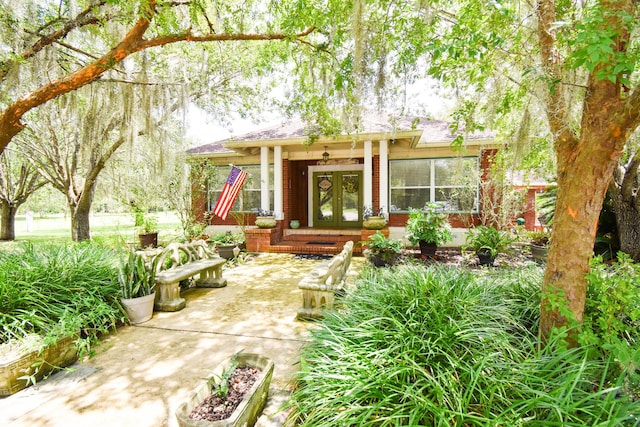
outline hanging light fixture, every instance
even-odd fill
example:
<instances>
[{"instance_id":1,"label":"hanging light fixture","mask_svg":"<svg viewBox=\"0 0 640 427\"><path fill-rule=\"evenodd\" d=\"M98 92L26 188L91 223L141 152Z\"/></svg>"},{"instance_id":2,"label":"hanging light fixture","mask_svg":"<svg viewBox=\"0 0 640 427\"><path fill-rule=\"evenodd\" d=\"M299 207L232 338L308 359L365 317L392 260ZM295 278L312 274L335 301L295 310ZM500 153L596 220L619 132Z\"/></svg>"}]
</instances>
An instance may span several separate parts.
<instances>
[{"instance_id":1,"label":"hanging light fixture","mask_svg":"<svg viewBox=\"0 0 640 427\"><path fill-rule=\"evenodd\" d=\"M324 163L326 164L328 162L330 154L329 155L328 150L327 152L328 146L324 146L325 150L322 154L322 158Z\"/></svg>"}]
</instances>

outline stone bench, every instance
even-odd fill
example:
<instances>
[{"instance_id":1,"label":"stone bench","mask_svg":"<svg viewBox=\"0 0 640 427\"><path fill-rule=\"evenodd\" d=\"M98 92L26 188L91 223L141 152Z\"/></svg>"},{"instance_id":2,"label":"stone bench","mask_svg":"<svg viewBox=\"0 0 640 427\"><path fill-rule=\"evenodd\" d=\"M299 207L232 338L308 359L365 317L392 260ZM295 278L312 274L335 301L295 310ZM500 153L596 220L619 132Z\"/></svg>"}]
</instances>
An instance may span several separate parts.
<instances>
[{"instance_id":1,"label":"stone bench","mask_svg":"<svg viewBox=\"0 0 640 427\"><path fill-rule=\"evenodd\" d=\"M319 319L323 317L323 311L329 309L333 309L336 294L342 292L344 288L345 278L347 272L350 266L354 242L349 240L344 246L342 251L326 262L320 264L313 269L299 282L298 287L302 290L303 306L298 309L297 320L308 320Z\"/></svg>"},{"instance_id":2,"label":"stone bench","mask_svg":"<svg viewBox=\"0 0 640 427\"><path fill-rule=\"evenodd\" d=\"M226 262L226 260L214 254L203 240L184 244L173 242L163 249L140 251L145 260L149 263L153 260L156 270L156 293L154 309L158 311L178 311L185 307L186 303L185 299L180 297L180 282L187 279L197 276L196 287L202 287L217 288L226 286L227 282L222 276L222 267Z\"/></svg>"}]
</instances>

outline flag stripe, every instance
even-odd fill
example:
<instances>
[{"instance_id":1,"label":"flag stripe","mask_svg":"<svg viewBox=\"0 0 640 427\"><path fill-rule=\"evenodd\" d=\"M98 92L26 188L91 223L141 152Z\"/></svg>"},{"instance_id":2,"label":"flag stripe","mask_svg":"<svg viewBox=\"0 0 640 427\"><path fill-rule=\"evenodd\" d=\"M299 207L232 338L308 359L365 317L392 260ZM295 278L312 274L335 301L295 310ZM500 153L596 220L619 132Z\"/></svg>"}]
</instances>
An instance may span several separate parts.
<instances>
[{"instance_id":1,"label":"flag stripe","mask_svg":"<svg viewBox=\"0 0 640 427\"><path fill-rule=\"evenodd\" d=\"M224 185L220 195L213 211L213 214L225 220L235 201L243 184L247 177L247 173L238 168L233 166L231 171Z\"/></svg>"}]
</instances>

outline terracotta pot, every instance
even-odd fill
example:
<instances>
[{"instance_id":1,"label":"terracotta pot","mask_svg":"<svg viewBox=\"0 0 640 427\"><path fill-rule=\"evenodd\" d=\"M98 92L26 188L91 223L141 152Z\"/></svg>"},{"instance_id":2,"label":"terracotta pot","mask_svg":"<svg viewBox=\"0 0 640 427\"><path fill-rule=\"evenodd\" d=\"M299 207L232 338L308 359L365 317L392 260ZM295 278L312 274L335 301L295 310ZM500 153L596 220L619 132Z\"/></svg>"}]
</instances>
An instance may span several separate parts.
<instances>
[{"instance_id":1,"label":"terracotta pot","mask_svg":"<svg viewBox=\"0 0 640 427\"><path fill-rule=\"evenodd\" d=\"M157 247L158 243L158 232L154 233L139 234L139 239L141 248L146 248L150 247L153 248Z\"/></svg>"},{"instance_id":2,"label":"terracotta pot","mask_svg":"<svg viewBox=\"0 0 640 427\"><path fill-rule=\"evenodd\" d=\"M212 391L212 384L208 381L203 381L192 394L189 400L179 405L176 415L180 427L201 427L254 426L265 405L274 368L273 362L268 358L257 354L241 353L236 360L238 367L249 366L257 368L261 370L259 377L244 397L240 404L228 419L210 422L190 419L189 415L197 405L203 401ZM229 365L232 358L228 358L215 368L211 376L217 380Z\"/></svg>"}]
</instances>

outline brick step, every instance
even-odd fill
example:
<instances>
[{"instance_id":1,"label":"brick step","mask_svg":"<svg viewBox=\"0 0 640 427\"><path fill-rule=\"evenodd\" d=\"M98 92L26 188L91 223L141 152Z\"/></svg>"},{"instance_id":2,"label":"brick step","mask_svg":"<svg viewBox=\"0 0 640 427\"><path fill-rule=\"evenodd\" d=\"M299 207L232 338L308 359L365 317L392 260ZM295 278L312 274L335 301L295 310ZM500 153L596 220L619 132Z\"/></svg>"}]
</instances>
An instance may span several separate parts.
<instances>
[{"instance_id":1,"label":"brick step","mask_svg":"<svg viewBox=\"0 0 640 427\"><path fill-rule=\"evenodd\" d=\"M328 254L333 255L341 252L346 242L352 238L344 241L335 241L331 242L322 240L323 241L318 240L314 243L304 242L296 240L284 240L270 246L269 252L276 253L312 254ZM354 243L354 253L361 253L361 249L355 240ZM319 243L321 242L326 243L326 244Z\"/></svg>"}]
</instances>

